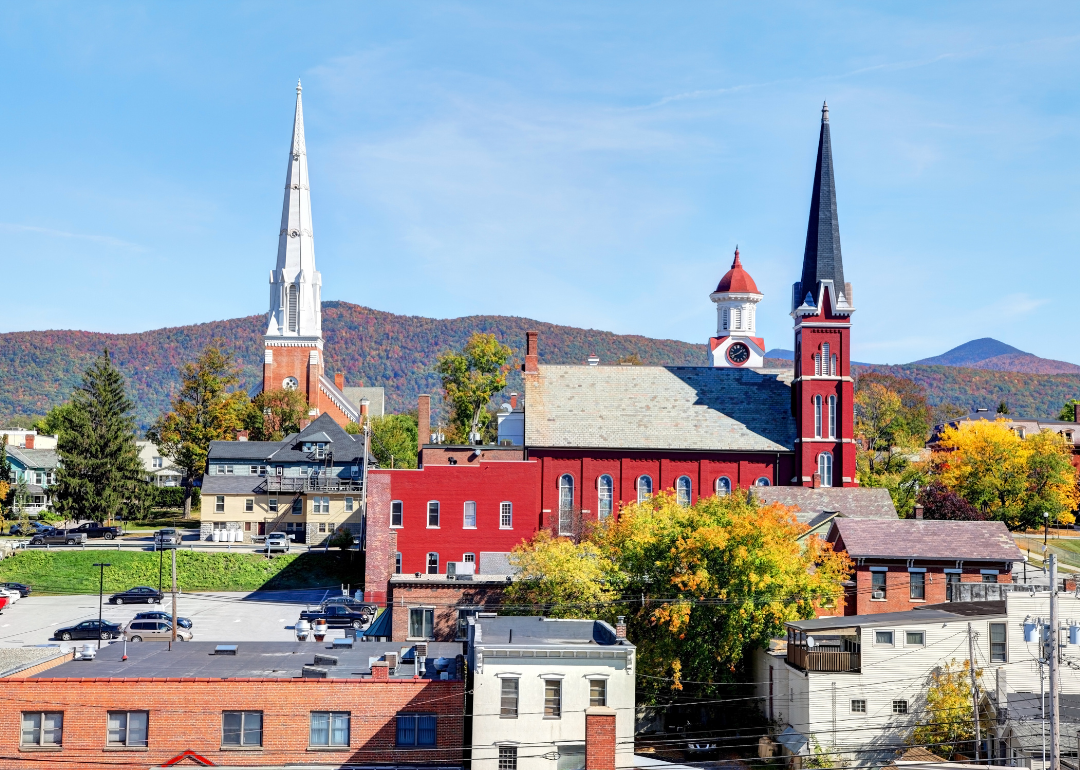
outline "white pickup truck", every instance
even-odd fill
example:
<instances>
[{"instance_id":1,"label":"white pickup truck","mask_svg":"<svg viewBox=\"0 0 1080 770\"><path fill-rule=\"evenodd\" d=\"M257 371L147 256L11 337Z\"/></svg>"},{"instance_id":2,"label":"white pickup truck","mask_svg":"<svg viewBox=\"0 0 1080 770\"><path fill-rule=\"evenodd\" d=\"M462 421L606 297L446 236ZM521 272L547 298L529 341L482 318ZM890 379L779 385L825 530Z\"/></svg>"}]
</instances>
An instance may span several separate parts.
<instances>
[{"instance_id":1,"label":"white pickup truck","mask_svg":"<svg viewBox=\"0 0 1080 770\"><path fill-rule=\"evenodd\" d=\"M272 532L267 535L265 540L267 553L275 551L279 551L287 553L290 549L290 542L286 534L281 532Z\"/></svg>"}]
</instances>

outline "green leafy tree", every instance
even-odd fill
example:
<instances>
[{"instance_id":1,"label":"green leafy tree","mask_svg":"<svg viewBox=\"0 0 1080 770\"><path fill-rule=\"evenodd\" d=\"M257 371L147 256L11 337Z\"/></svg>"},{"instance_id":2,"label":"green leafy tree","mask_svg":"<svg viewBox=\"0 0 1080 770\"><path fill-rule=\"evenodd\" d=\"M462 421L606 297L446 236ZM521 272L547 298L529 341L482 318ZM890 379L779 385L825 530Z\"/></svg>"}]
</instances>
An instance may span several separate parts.
<instances>
[{"instance_id":1,"label":"green leafy tree","mask_svg":"<svg viewBox=\"0 0 1080 770\"><path fill-rule=\"evenodd\" d=\"M1064 421L1075 421L1076 409L1077 405L1080 404L1080 399L1076 399L1074 398L1065 403L1062 407L1056 419Z\"/></svg>"},{"instance_id":2,"label":"green leafy tree","mask_svg":"<svg viewBox=\"0 0 1080 770\"><path fill-rule=\"evenodd\" d=\"M0 530L2 530L4 514L6 508L9 504L8 499L11 489L11 485L10 481L12 473L12 469L7 456L7 435L0 436Z\"/></svg>"},{"instance_id":3,"label":"green leafy tree","mask_svg":"<svg viewBox=\"0 0 1080 770\"><path fill-rule=\"evenodd\" d=\"M965 417L970 410L956 404L946 402L934 406L932 410L932 420L934 425L946 423Z\"/></svg>"},{"instance_id":4,"label":"green leafy tree","mask_svg":"<svg viewBox=\"0 0 1080 770\"><path fill-rule=\"evenodd\" d=\"M814 536L802 547L795 537L805 530L787 507L761 504L745 495L703 498L687 508L679 504L674 495L667 492L623 508L619 514L587 529L578 542L541 531L529 542L515 548L510 559L521 571L520 578L508 587L508 600L525 613L540 611L555 617L628 617L629 634L638 646L640 666L654 675L640 685L649 699L671 696L690 683L703 694L716 693L724 684L736 681L745 670L750 651L782 632L786 621L814 616L816 607L837 601L850 570L849 558Z\"/></svg>"},{"instance_id":5,"label":"green leafy tree","mask_svg":"<svg viewBox=\"0 0 1080 770\"><path fill-rule=\"evenodd\" d=\"M493 334L473 333L460 353L449 351L439 354L435 370L440 374L444 391L444 403L450 407L449 432L452 441L478 443L484 440L485 428L490 438L493 413L489 408L492 397L507 385L507 375L511 367L512 348L502 344Z\"/></svg>"},{"instance_id":6,"label":"green leafy tree","mask_svg":"<svg viewBox=\"0 0 1080 770\"><path fill-rule=\"evenodd\" d=\"M257 441L281 441L285 436L299 431L301 421L307 418L309 407L306 395L298 389L278 389L260 392L248 406L244 418L244 426L250 433L250 439Z\"/></svg>"},{"instance_id":7,"label":"green leafy tree","mask_svg":"<svg viewBox=\"0 0 1080 770\"><path fill-rule=\"evenodd\" d=\"M232 356L222 351L218 345L210 344L202 353L197 361L184 365L182 387L172 402L172 411L162 414L147 432L147 436L174 464L185 472L184 518L190 518L192 485L205 471L210 441L233 440L242 426L249 402L245 392L235 389L240 381L238 368Z\"/></svg>"},{"instance_id":8,"label":"green leafy tree","mask_svg":"<svg viewBox=\"0 0 1080 770\"><path fill-rule=\"evenodd\" d=\"M90 519L97 522L109 520L124 512L131 501L141 494L144 472L136 444L134 405L127 395L122 375L113 365L106 350L84 373L82 384L73 391L70 409L64 413L58 434L57 452L61 461L56 472L56 483L50 487L55 511L68 520Z\"/></svg>"},{"instance_id":9,"label":"green leafy tree","mask_svg":"<svg viewBox=\"0 0 1080 770\"><path fill-rule=\"evenodd\" d=\"M971 673L969 661L959 663L954 659L932 671L928 679L925 697L925 706L910 739L910 744L931 748L935 753L954 754L972 743L975 736L972 708ZM987 713L980 713L980 720L984 735L992 734L993 728ZM982 677L982 670L976 667L975 674L977 683Z\"/></svg>"},{"instance_id":10,"label":"green leafy tree","mask_svg":"<svg viewBox=\"0 0 1080 770\"><path fill-rule=\"evenodd\" d=\"M33 423L31 427L40 434L58 436L68 422L72 411L75 408L73 402L65 402L54 407L44 416L36 419Z\"/></svg>"},{"instance_id":11,"label":"green leafy tree","mask_svg":"<svg viewBox=\"0 0 1080 770\"><path fill-rule=\"evenodd\" d=\"M417 468L418 428L416 419L410 414L389 414L371 419L371 451L382 468Z\"/></svg>"}]
</instances>

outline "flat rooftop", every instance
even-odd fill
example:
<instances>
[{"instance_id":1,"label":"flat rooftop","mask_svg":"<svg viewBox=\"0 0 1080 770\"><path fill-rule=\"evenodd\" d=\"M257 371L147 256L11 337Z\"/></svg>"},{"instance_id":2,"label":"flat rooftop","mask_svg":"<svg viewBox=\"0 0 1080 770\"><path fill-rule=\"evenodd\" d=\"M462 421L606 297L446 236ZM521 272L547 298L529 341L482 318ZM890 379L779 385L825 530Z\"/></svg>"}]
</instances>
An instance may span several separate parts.
<instances>
[{"instance_id":1,"label":"flat rooftop","mask_svg":"<svg viewBox=\"0 0 1080 770\"><path fill-rule=\"evenodd\" d=\"M242 642L232 645L210 642L176 642L170 652L167 642L127 643L128 660L123 661L124 643L115 642L102 648L93 660L72 660L37 674L32 678L238 678L281 679L302 677L302 667L315 665L315 655L337 658L337 665L318 665L327 670L327 679L357 679L371 677L371 663L384 659L386 652L398 652L400 662L390 679L412 679L416 670L413 645L399 642L356 642L351 649L334 646L329 642ZM456 679L456 657L462 654L461 643L432 643L428 646L425 679L439 679L442 671L448 671L451 679ZM235 654L217 654L217 647L235 647Z\"/></svg>"},{"instance_id":2,"label":"flat rooftop","mask_svg":"<svg viewBox=\"0 0 1080 770\"><path fill-rule=\"evenodd\" d=\"M828 617L810 619L790 622L785 625L800 631L825 631L833 629L844 629L856 627L899 626L941 622L946 623L979 616L1006 616L1006 601L986 601L984 602L955 602L924 606L923 608L904 611L874 614Z\"/></svg>"},{"instance_id":3,"label":"flat rooftop","mask_svg":"<svg viewBox=\"0 0 1080 770\"><path fill-rule=\"evenodd\" d=\"M492 617L478 616L474 621L480 636L474 641L478 645L520 645L524 646L549 645L632 646L628 640L617 638L613 627L604 621L592 620L553 619L535 616L500 616Z\"/></svg>"}]
</instances>

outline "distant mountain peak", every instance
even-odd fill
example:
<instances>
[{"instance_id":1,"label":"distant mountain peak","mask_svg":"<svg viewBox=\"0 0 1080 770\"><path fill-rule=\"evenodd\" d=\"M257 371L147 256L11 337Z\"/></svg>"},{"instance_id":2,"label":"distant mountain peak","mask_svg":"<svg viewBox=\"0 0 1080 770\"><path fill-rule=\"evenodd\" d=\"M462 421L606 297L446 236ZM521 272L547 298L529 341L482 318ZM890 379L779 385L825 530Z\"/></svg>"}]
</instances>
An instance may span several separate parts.
<instances>
[{"instance_id":1,"label":"distant mountain peak","mask_svg":"<svg viewBox=\"0 0 1080 770\"><path fill-rule=\"evenodd\" d=\"M986 337L964 343L940 355L912 362L913 364L934 365L967 366L999 356L1020 354L1025 355L1032 355L992 338Z\"/></svg>"}]
</instances>

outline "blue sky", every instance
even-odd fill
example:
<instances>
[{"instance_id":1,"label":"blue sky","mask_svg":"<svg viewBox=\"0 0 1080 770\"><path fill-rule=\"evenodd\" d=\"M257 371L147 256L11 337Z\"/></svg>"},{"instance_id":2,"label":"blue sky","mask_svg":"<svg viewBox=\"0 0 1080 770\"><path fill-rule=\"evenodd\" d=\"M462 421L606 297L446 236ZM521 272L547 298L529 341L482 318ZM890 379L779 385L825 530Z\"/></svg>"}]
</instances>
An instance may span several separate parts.
<instances>
[{"instance_id":1,"label":"blue sky","mask_svg":"<svg viewBox=\"0 0 1080 770\"><path fill-rule=\"evenodd\" d=\"M317 257L325 296L397 313L442 317L495 313L701 343L716 330L710 291L728 266L736 243L765 297L758 326L769 347L791 347L790 284L799 277L821 101L829 99L846 275L855 288L854 358L894 364L936 354L974 337L991 336L1040 355L1080 362L1073 311L1080 272L1080 136L1080 5L1062 3L557 3L8 3L0 11L0 52L6 105L0 135L8 149L0 195L0 261L9 280L0 331L55 328L135 331L265 312L275 252L296 79L303 78Z\"/></svg>"}]
</instances>

